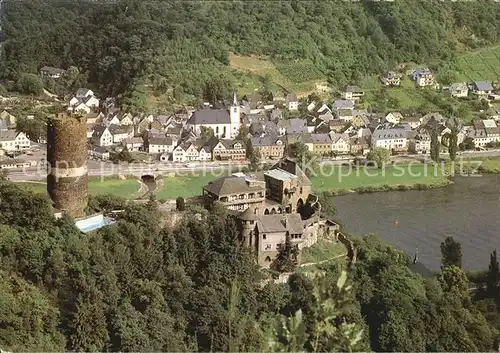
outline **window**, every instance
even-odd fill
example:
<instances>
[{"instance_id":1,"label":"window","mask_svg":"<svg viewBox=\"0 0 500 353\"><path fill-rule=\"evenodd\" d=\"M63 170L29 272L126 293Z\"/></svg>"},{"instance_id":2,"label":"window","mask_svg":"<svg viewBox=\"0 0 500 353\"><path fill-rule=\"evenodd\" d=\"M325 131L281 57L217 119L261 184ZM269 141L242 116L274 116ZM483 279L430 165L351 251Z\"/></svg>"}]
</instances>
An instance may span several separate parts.
<instances>
[{"instance_id":1,"label":"window","mask_svg":"<svg viewBox=\"0 0 500 353\"><path fill-rule=\"evenodd\" d=\"M263 234L262 237L263 239L267 239L267 238L266 234Z\"/></svg>"},{"instance_id":2,"label":"window","mask_svg":"<svg viewBox=\"0 0 500 353\"><path fill-rule=\"evenodd\" d=\"M281 248L281 244L277 244L276 246L276 250L279 251Z\"/></svg>"},{"instance_id":3,"label":"window","mask_svg":"<svg viewBox=\"0 0 500 353\"><path fill-rule=\"evenodd\" d=\"M270 251L271 249L271 244L266 244L265 247L265 251Z\"/></svg>"}]
</instances>

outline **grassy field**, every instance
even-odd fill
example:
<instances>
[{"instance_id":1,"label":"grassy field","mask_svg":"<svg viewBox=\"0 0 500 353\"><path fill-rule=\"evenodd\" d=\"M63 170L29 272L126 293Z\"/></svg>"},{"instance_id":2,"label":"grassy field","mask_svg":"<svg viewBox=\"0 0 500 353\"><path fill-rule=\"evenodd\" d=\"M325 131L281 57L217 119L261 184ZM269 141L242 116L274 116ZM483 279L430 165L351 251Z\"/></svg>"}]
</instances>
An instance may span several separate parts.
<instances>
[{"instance_id":1,"label":"grassy field","mask_svg":"<svg viewBox=\"0 0 500 353\"><path fill-rule=\"evenodd\" d=\"M285 89L294 92L299 96L305 96L317 90L317 85L324 83L326 78L314 65L310 60L300 60L292 62L272 62L266 58L253 56L244 56L233 54L230 57L230 67L235 70L246 75L241 76L241 82L238 83L239 94L247 94L261 88L262 84L261 78L268 76L272 82L271 89L275 94Z\"/></svg>"},{"instance_id":2,"label":"grassy field","mask_svg":"<svg viewBox=\"0 0 500 353\"><path fill-rule=\"evenodd\" d=\"M468 171L469 169L474 170L478 169L482 173L489 173L500 174L500 158L474 158L470 160L466 160L462 161L463 165L462 171ZM480 166L479 163L477 163L480 162Z\"/></svg>"},{"instance_id":3,"label":"grassy field","mask_svg":"<svg viewBox=\"0 0 500 353\"><path fill-rule=\"evenodd\" d=\"M456 74L458 78L458 81L465 81L467 82L479 80L483 80L496 81L500 79L500 46L493 46L460 55L456 58L455 63Z\"/></svg>"},{"instance_id":4,"label":"grassy field","mask_svg":"<svg viewBox=\"0 0 500 353\"><path fill-rule=\"evenodd\" d=\"M191 197L201 195L202 187L218 177L209 173L206 175L187 175L183 176L167 177L163 179L163 185L159 189L156 195L159 200L175 199L177 197ZM228 174L226 172L220 176Z\"/></svg>"},{"instance_id":5,"label":"grassy field","mask_svg":"<svg viewBox=\"0 0 500 353\"><path fill-rule=\"evenodd\" d=\"M139 182L135 179L128 179L124 180L116 179L111 180L103 180L105 181L93 180L89 181L89 194L94 195L109 194L126 198L129 198L135 195L139 189ZM24 182L15 183L21 188L36 193L43 194L47 192L46 185L45 183Z\"/></svg>"},{"instance_id":6,"label":"grassy field","mask_svg":"<svg viewBox=\"0 0 500 353\"><path fill-rule=\"evenodd\" d=\"M330 241L324 240L319 240L317 243L310 247L303 249L301 253L301 264L311 263L315 263L328 260L340 255L348 253L346 247L340 242L335 243Z\"/></svg>"},{"instance_id":7,"label":"grassy field","mask_svg":"<svg viewBox=\"0 0 500 353\"><path fill-rule=\"evenodd\" d=\"M412 186L418 184L434 185L446 182L446 176L439 166L436 168L430 165L398 165L396 166L390 166L380 170L375 168L363 168L365 167L356 168L333 166L328 170L325 167L325 175L312 177L313 190L316 192L323 191L350 190L365 187L381 187L385 185L393 186L398 185Z\"/></svg>"}]
</instances>

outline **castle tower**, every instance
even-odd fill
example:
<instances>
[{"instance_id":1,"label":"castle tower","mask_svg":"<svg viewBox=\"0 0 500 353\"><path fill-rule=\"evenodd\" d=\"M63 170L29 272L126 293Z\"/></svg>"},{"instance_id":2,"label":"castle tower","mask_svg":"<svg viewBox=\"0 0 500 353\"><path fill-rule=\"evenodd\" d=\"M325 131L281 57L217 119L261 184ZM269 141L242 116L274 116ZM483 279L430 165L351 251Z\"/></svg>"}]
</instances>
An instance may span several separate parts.
<instances>
[{"instance_id":1,"label":"castle tower","mask_svg":"<svg viewBox=\"0 0 500 353\"><path fill-rule=\"evenodd\" d=\"M67 213L74 218L84 216L84 210L87 205L88 199L87 143L86 126L86 119L79 116L60 114L55 117L50 118L48 122L47 139L47 160L49 164L48 168L47 183L47 190L55 208Z\"/></svg>"},{"instance_id":2,"label":"castle tower","mask_svg":"<svg viewBox=\"0 0 500 353\"><path fill-rule=\"evenodd\" d=\"M250 247L251 249L255 249L257 245L254 232L256 224L256 217L254 213L250 207L238 215L238 221L240 228L240 234L241 238L246 246Z\"/></svg>"},{"instance_id":3,"label":"castle tower","mask_svg":"<svg viewBox=\"0 0 500 353\"><path fill-rule=\"evenodd\" d=\"M236 93L234 93L233 98L233 102L230 108L230 137L233 138L238 135L239 130L241 123L240 110L240 106L238 103Z\"/></svg>"}]
</instances>

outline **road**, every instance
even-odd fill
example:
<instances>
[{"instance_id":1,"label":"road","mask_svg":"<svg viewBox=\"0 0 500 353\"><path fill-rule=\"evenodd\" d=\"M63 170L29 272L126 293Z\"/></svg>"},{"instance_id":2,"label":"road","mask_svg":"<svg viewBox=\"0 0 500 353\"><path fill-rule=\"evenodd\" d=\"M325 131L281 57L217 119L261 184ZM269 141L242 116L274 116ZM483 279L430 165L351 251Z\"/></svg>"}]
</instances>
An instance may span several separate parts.
<instances>
[{"instance_id":1,"label":"road","mask_svg":"<svg viewBox=\"0 0 500 353\"><path fill-rule=\"evenodd\" d=\"M97 163L93 161L88 166L88 175L94 177L103 177L115 175L119 175L128 176L128 175L141 176L147 174L165 174L174 173L178 174L205 173L214 175L216 177L221 175L227 170L232 170L247 167L247 164L237 164L225 165L209 164L205 165L201 164L188 167L181 165L164 165L156 164L152 166L147 164L116 165L111 163ZM46 179L47 172L41 165L40 168L9 169L7 173L8 178L13 181L41 181Z\"/></svg>"},{"instance_id":2,"label":"road","mask_svg":"<svg viewBox=\"0 0 500 353\"><path fill-rule=\"evenodd\" d=\"M247 163L241 164L222 164L218 162L210 162L194 164L188 167L183 164L164 164L159 162L152 164L141 164L117 165L110 162L101 162L93 160L88 160L88 170L89 176L96 177L102 176L103 177L115 175L128 175L141 176L145 174L163 174L174 173L178 174L199 172L213 175L215 177L222 175L224 171L231 169L236 170L247 167ZM33 167L21 169L11 169L7 172L10 180L17 181L26 181L33 180L38 181L45 180L47 173L44 166L40 165L39 167ZM394 162L403 163L408 163L416 161L422 162L430 159L428 155L400 155L392 157ZM469 158L476 157L489 157L500 156L500 150L492 151L480 151L464 152L457 157ZM346 159L322 160L321 165L339 165L353 159L351 158ZM440 158L445 159L449 158L447 154L442 154Z\"/></svg>"}]
</instances>

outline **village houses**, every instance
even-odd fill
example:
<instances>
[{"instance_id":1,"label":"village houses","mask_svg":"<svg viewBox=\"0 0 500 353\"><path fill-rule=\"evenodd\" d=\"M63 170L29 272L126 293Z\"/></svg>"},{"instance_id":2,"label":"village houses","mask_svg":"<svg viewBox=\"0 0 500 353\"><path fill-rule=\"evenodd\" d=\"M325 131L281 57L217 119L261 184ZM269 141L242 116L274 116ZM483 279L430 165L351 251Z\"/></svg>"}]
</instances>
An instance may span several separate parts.
<instances>
[{"instance_id":1,"label":"village houses","mask_svg":"<svg viewBox=\"0 0 500 353\"><path fill-rule=\"evenodd\" d=\"M47 66L43 66L39 71L42 76L47 77L54 79L59 79L66 71L63 69Z\"/></svg>"},{"instance_id":2,"label":"village houses","mask_svg":"<svg viewBox=\"0 0 500 353\"><path fill-rule=\"evenodd\" d=\"M480 98L487 98L493 91L493 87L490 81L477 81L473 82L472 89L473 94L474 94Z\"/></svg>"},{"instance_id":3,"label":"village houses","mask_svg":"<svg viewBox=\"0 0 500 353\"><path fill-rule=\"evenodd\" d=\"M411 75L413 80L415 81L417 86L420 87L433 87L435 84L435 79L434 75L430 69L426 68L422 68L415 70L413 74Z\"/></svg>"},{"instance_id":4,"label":"village houses","mask_svg":"<svg viewBox=\"0 0 500 353\"><path fill-rule=\"evenodd\" d=\"M112 146L113 144L113 136L109 130L106 126L99 125L94 128L94 131L91 138L93 144L97 146L104 147Z\"/></svg>"},{"instance_id":5,"label":"village houses","mask_svg":"<svg viewBox=\"0 0 500 353\"><path fill-rule=\"evenodd\" d=\"M262 137L255 137L250 139L251 147L252 149L260 154L261 158L265 160L270 159L278 159L283 157L285 149L285 138L269 136Z\"/></svg>"},{"instance_id":6,"label":"village houses","mask_svg":"<svg viewBox=\"0 0 500 353\"><path fill-rule=\"evenodd\" d=\"M30 149L31 143L27 136L23 132L19 132L12 130L0 130L0 149L11 152L12 151L17 151L21 150Z\"/></svg>"},{"instance_id":7,"label":"village houses","mask_svg":"<svg viewBox=\"0 0 500 353\"><path fill-rule=\"evenodd\" d=\"M222 138L233 138L237 136L241 125L240 108L235 96L232 105L227 109L204 109L195 111L187 122L187 127L198 135L201 133L201 128L203 127L212 129L215 137Z\"/></svg>"},{"instance_id":8,"label":"village houses","mask_svg":"<svg viewBox=\"0 0 500 353\"><path fill-rule=\"evenodd\" d=\"M449 91L451 96L454 97L460 98L467 97L468 95L469 89L467 84L465 83L454 83L449 86Z\"/></svg>"},{"instance_id":9,"label":"village houses","mask_svg":"<svg viewBox=\"0 0 500 353\"><path fill-rule=\"evenodd\" d=\"M363 97L364 95L364 91L357 86L352 85L348 85L342 90L341 94L341 98L345 99L346 100L357 101Z\"/></svg>"},{"instance_id":10,"label":"village houses","mask_svg":"<svg viewBox=\"0 0 500 353\"><path fill-rule=\"evenodd\" d=\"M383 85L388 86L394 86L399 87L401 82L401 79L402 75L393 71L389 71L380 75L380 79Z\"/></svg>"},{"instance_id":11,"label":"village houses","mask_svg":"<svg viewBox=\"0 0 500 353\"><path fill-rule=\"evenodd\" d=\"M373 148L380 147L385 148L391 150L398 151L402 152L408 150L408 134L409 130L398 128L391 128L387 129L383 128L374 131L372 135L372 144L371 142Z\"/></svg>"},{"instance_id":12,"label":"village houses","mask_svg":"<svg viewBox=\"0 0 500 353\"><path fill-rule=\"evenodd\" d=\"M290 93L286 95L285 102L286 106L289 111L297 111L298 109L299 102L296 95L292 93Z\"/></svg>"},{"instance_id":13,"label":"village houses","mask_svg":"<svg viewBox=\"0 0 500 353\"><path fill-rule=\"evenodd\" d=\"M334 154L349 154L350 152L351 146L350 148L351 142L348 134L331 133L330 136L332 143L332 147L331 149Z\"/></svg>"}]
</instances>

